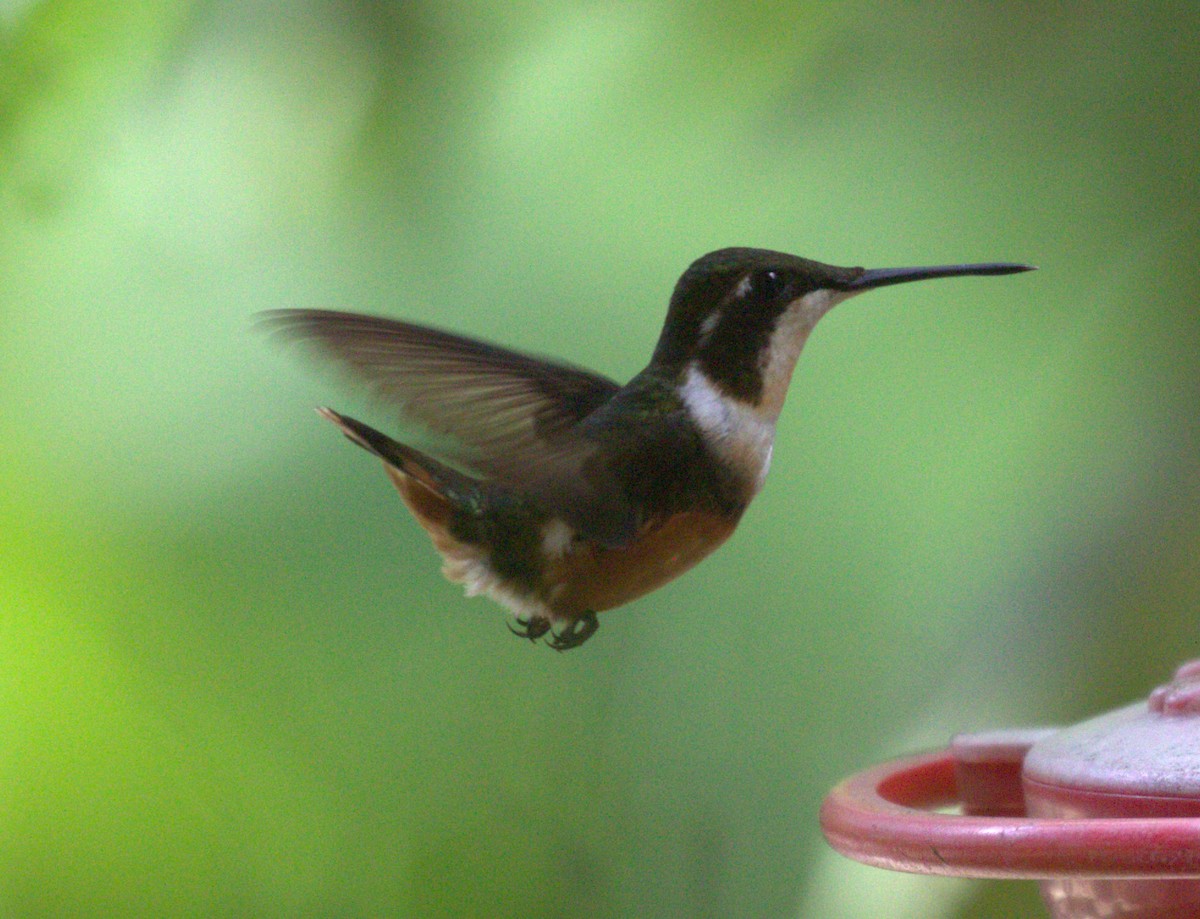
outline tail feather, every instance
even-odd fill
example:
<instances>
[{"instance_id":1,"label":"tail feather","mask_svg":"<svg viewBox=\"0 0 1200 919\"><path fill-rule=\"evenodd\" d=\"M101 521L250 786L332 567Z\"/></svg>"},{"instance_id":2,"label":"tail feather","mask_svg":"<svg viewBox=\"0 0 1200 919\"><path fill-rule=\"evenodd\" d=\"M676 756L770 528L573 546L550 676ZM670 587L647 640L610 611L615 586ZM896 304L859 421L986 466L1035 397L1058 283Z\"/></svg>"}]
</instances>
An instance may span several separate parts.
<instances>
[{"instance_id":1,"label":"tail feather","mask_svg":"<svg viewBox=\"0 0 1200 919\"><path fill-rule=\"evenodd\" d=\"M466 550L468 558L475 557L457 538L451 535L455 520L470 508L478 506L482 496L481 483L413 448L400 443L363 423L327 408L319 408L318 413L336 425L348 439L381 459L390 478L417 521L430 534L435 546L445 559L447 572L458 571Z\"/></svg>"},{"instance_id":2,"label":"tail feather","mask_svg":"<svg viewBox=\"0 0 1200 919\"><path fill-rule=\"evenodd\" d=\"M420 451L396 441L379 431L353 418L338 413L326 407L321 407L316 410L320 415L335 424L348 439L403 473L416 479L429 488L439 492L449 487L462 486L471 481L468 477L448 467Z\"/></svg>"}]
</instances>

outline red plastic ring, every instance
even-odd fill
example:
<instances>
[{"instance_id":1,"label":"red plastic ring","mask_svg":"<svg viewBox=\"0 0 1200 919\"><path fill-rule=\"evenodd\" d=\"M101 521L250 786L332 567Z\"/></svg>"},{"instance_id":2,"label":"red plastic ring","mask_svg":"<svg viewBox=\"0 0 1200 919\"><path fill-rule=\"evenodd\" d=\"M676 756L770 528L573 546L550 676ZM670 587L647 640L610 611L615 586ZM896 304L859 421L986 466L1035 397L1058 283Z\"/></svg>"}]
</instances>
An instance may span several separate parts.
<instances>
[{"instance_id":1,"label":"red plastic ring","mask_svg":"<svg viewBox=\"0 0 1200 919\"><path fill-rule=\"evenodd\" d=\"M954 756L948 750L891 761L863 771L843 781L829 793L821 809L821 827L832 847L852 859L879 867L924 874L1011 879L1086 878L1200 878L1200 817L1046 819L1022 817L965 816L933 810L958 804Z\"/></svg>"}]
</instances>

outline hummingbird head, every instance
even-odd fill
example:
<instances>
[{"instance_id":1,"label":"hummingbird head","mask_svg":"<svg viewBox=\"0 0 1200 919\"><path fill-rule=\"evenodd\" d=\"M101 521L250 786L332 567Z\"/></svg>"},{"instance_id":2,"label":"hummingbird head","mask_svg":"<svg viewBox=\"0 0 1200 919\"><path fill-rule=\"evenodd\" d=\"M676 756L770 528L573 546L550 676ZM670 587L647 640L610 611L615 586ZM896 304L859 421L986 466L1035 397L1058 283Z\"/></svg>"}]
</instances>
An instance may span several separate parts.
<instances>
[{"instance_id":1,"label":"hummingbird head","mask_svg":"<svg viewBox=\"0 0 1200 919\"><path fill-rule=\"evenodd\" d=\"M680 372L682 382L704 387L714 397L735 401L771 424L778 417L798 356L816 322L837 304L864 291L887 285L940 277L1004 274L1030 270L1029 266L1003 263L869 270L859 267L834 266L775 251L747 248L728 248L712 252L696 260L679 279L672 296L665 325L653 357L656 365Z\"/></svg>"}]
</instances>

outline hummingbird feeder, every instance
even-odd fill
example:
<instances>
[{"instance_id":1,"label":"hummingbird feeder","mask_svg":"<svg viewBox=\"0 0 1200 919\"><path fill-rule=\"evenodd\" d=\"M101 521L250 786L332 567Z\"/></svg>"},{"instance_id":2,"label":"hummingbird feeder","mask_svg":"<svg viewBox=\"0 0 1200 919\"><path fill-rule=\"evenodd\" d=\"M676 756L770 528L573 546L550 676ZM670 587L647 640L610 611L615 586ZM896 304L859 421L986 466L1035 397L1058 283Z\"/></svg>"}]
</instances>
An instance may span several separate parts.
<instances>
[{"instance_id":1,"label":"hummingbird feeder","mask_svg":"<svg viewBox=\"0 0 1200 919\"><path fill-rule=\"evenodd\" d=\"M1020 729L955 736L947 749L883 763L846 779L830 792L821 809L822 830L832 846L847 857L882 868L943 876L1038 880L1051 915L1059 919L1192 919L1200 918L1200 659L1180 666L1172 683L1158 688L1146 700L1063 729Z\"/></svg>"}]
</instances>

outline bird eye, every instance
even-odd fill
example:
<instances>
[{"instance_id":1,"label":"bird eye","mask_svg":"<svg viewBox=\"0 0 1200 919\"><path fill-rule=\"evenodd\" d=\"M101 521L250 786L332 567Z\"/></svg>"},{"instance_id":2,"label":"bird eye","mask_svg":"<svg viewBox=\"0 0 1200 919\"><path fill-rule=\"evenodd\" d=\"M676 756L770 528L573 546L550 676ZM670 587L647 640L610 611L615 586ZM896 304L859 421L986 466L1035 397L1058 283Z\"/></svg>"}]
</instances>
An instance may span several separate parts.
<instances>
[{"instance_id":1,"label":"bird eye","mask_svg":"<svg viewBox=\"0 0 1200 919\"><path fill-rule=\"evenodd\" d=\"M758 295L764 299L772 299L782 294L785 287L785 280L777 270L767 270L758 273L753 283L753 287Z\"/></svg>"}]
</instances>

